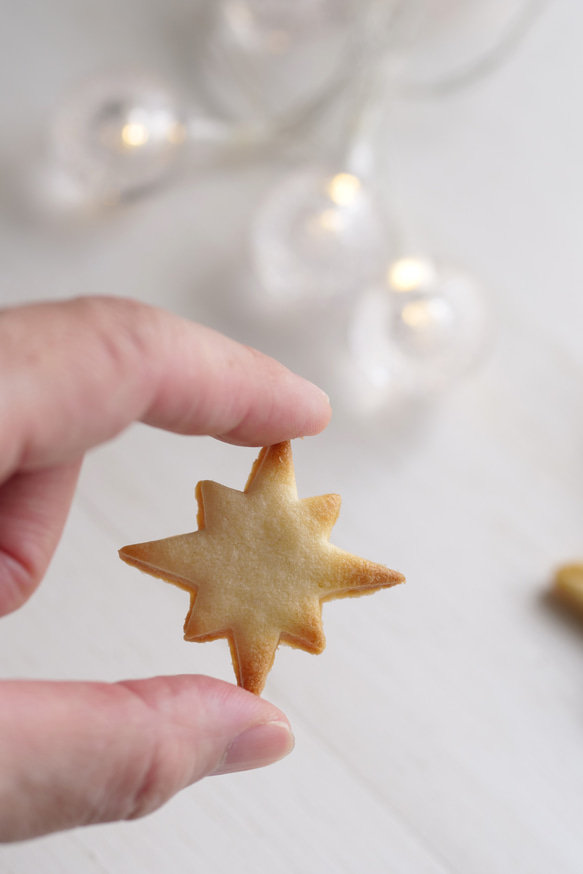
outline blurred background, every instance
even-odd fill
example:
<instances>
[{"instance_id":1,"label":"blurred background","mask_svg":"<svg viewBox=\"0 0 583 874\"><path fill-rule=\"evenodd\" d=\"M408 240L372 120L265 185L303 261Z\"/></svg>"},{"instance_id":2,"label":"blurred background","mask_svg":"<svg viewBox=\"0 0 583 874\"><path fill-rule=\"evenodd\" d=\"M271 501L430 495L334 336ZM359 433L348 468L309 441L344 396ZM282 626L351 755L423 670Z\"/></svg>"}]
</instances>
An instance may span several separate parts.
<instances>
[{"instance_id":1,"label":"blurred background","mask_svg":"<svg viewBox=\"0 0 583 874\"><path fill-rule=\"evenodd\" d=\"M341 872L581 872L583 852L579 812L583 790L583 624L547 597L558 566L583 560L583 304L580 248L583 230L581 6L565 0L128 0L0 0L0 304L92 294L131 296L212 326L283 361L328 391L335 415L325 434L293 447L300 495L340 492L344 506L332 542L405 572L409 585L371 599L325 605L328 648L320 659L281 649L265 694L289 714L299 742L293 756L273 769L211 781L189 790L145 822L105 826L8 848L0 853L0 872L210 871ZM0 635L1 675L108 679L196 671L233 679L226 645L193 646L180 639L186 605L180 591L132 573L116 559L120 545L187 531L193 526L195 481L211 478L242 489L255 452L136 427L88 457L71 519L45 585L23 610L3 620Z\"/></svg>"}]
</instances>

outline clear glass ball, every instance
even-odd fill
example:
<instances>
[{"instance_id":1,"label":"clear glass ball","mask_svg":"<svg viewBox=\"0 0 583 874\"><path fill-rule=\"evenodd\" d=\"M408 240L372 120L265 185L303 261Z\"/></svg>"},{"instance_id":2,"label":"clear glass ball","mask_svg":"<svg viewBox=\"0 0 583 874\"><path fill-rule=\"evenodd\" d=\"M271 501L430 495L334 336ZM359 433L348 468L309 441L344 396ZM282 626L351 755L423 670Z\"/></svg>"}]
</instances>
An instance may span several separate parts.
<instances>
[{"instance_id":1,"label":"clear glass ball","mask_svg":"<svg viewBox=\"0 0 583 874\"><path fill-rule=\"evenodd\" d=\"M173 170L177 156L186 138L185 119L176 97L167 86L148 76L130 73L111 74L91 80L78 88L61 106L55 117L51 137L52 155L59 172L68 174L89 199L108 202L133 196L161 183Z\"/></svg>"},{"instance_id":2,"label":"clear glass ball","mask_svg":"<svg viewBox=\"0 0 583 874\"><path fill-rule=\"evenodd\" d=\"M406 90L428 96L433 92L458 88L486 73L502 61L527 30L542 7L542 0L416 0L401 17L401 28L396 41L393 63L396 79Z\"/></svg>"},{"instance_id":3,"label":"clear glass ball","mask_svg":"<svg viewBox=\"0 0 583 874\"><path fill-rule=\"evenodd\" d=\"M369 282L380 275L387 258L388 230L381 210L370 190L358 177L348 173L331 173L312 168L296 170L276 184L258 211L252 233L252 247L256 272L265 296L281 303L308 302L322 302L353 295Z\"/></svg>"},{"instance_id":4,"label":"clear glass ball","mask_svg":"<svg viewBox=\"0 0 583 874\"><path fill-rule=\"evenodd\" d=\"M357 53L363 48L365 22L370 0L229 0L209 0L203 39L197 47L197 87L204 91L209 109L223 119L230 119L233 123L277 125L292 115L301 115L314 100L318 100L346 76Z\"/></svg>"},{"instance_id":5,"label":"clear glass ball","mask_svg":"<svg viewBox=\"0 0 583 874\"><path fill-rule=\"evenodd\" d=\"M485 301L481 286L472 275L454 265L430 258L417 256L399 259L391 264L384 284L370 289L356 304L349 330L349 354L366 384L387 400L425 396L444 388L467 371L476 361L483 350L488 331L488 320Z\"/></svg>"}]
</instances>

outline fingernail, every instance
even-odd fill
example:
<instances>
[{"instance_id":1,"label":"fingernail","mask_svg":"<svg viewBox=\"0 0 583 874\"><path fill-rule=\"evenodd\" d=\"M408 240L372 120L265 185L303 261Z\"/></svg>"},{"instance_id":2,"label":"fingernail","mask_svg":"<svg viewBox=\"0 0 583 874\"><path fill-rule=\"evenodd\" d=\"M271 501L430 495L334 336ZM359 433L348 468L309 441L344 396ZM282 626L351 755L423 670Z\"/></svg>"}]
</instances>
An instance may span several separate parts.
<instances>
[{"instance_id":1,"label":"fingernail","mask_svg":"<svg viewBox=\"0 0 583 874\"><path fill-rule=\"evenodd\" d=\"M271 722L253 726L246 730L231 742L221 763L212 773L216 775L229 773L263 767L276 762L290 753L294 746L294 737L288 725L282 722Z\"/></svg>"}]
</instances>

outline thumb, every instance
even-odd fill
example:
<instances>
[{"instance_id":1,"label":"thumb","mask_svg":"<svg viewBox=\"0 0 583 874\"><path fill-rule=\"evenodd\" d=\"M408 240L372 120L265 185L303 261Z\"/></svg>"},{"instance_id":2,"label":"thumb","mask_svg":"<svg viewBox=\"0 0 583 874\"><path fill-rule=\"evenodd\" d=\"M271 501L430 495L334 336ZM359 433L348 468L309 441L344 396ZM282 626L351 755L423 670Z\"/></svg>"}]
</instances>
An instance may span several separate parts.
<instances>
[{"instance_id":1,"label":"thumb","mask_svg":"<svg viewBox=\"0 0 583 874\"><path fill-rule=\"evenodd\" d=\"M208 775L260 767L276 761L291 752L293 739L287 718L266 701L231 684L201 676L177 676L110 684L100 683L9 681L0 683L0 841L21 840L81 825L140 817L158 808L179 790Z\"/></svg>"}]
</instances>

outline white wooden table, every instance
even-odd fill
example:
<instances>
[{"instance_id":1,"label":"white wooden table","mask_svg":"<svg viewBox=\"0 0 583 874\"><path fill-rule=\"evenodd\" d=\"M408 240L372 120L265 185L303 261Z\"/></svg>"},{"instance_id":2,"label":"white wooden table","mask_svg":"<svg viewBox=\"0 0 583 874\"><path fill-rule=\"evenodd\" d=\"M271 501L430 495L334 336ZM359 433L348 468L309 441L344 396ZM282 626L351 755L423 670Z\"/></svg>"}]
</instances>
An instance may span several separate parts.
<instances>
[{"instance_id":1,"label":"white wooden table","mask_svg":"<svg viewBox=\"0 0 583 874\"><path fill-rule=\"evenodd\" d=\"M328 384L339 411L325 434L295 446L297 479L302 496L337 491L344 505L332 539L342 547L405 571L409 584L371 598L325 605L326 651L319 659L283 647L264 693L290 716L298 742L294 755L270 769L211 779L191 788L144 821L95 827L0 849L1 874L213 872L424 874L580 874L583 866L583 626L553 611L544 597L557 564L583 557L583 310L581 240L583 229L583 129L581 103L583 7L572 0L556 0L518 54L485 83L444 102L395 109L390 147L400 193L438 235L440 247L459 256L489 282L497 329L488 359L480 371L416 420L360 421L343 408L338 387ZM26 607L0 623L0 673L6 677L115 679L192 671L233 678L226 643L197 646L182 642L185 593L129 569L116 558L119 545L189 530L195 524L194 483L204 477L242 489L255 451L136 427L87 458L73 512L45 583ZM274 167L254 164L213 172L136 205L70 238L16 220L7 206L0 215L1 303L86 293L129 294L205 322L265 349L314 379L323 377L302 352L302 336L240 318L231 297L252 204L274 174ZM66 83L129 50L163 66L167 46L156 49L159 32L135 4L53 2L20 4L4 0L0 58L2 158L30 135Z\"/></svg>"}]
</instances>

